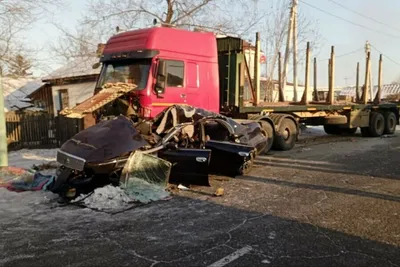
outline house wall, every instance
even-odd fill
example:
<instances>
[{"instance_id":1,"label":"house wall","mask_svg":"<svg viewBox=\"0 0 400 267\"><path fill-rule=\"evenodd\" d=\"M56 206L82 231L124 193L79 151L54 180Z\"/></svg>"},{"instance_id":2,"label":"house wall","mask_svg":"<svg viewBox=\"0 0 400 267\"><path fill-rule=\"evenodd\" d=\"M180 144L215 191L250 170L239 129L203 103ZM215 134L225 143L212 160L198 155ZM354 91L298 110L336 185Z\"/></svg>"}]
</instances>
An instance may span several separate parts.
<instances>
[{"instance_id":1,"label":"house wall","mask_svg":"<svg viewBox=\"0 0 400 267\"><path fill-rule=\"evenodd\" d=\"M82 102L88 98L93 96L96 83L95 81L85 81L87 82L71 83L67 83L60 85L52 85L52 97L54 105L54 114L57 115L61 108L60 101L60 91L64 89L68 90L68 107L71 108Z\"/></svg>"},{"instance_id":2,"label":"house wall","mask_svg":"<svg viewBox=\"0 0 400 267\"><path fill-rule=\"evenodd\" d=\"M29 96L29 97L32 101L35 107L43 108L44 110L50 114L54 114L54 108L52 92L52 87L49 85L44 85L44 86L30 95Z\"/></svg>"}]
</instances>

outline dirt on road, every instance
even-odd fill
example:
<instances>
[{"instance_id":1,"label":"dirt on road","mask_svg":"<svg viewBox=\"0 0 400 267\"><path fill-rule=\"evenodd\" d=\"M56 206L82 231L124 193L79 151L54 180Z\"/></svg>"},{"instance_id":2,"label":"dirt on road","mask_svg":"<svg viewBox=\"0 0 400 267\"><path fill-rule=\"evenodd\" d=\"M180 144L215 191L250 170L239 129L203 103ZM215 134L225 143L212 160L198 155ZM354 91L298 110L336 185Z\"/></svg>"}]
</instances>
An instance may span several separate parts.
<instances>
[{"instance_id":1,"label":"dirt on road","mask_svg":"<svg viewBox=\"0 0 400 267\"><path fill-rule=\"evenodd\" d=\"M0 266L220 266L400 266L400 134L387 138L336 137L330 136L301 138L296 148L286 152L273 152L269 155L258 157L251 175L231 179L224 177L213 177L211 188L195 187L188 191L177 191L177 195L170 201L155 203L119 214L112 215L70 207L55 208L39 193L25 193L19 194L0 190ZM219 197L213 196L216 188L224 188L224 195Z\"/></svg>"}]
</instances>

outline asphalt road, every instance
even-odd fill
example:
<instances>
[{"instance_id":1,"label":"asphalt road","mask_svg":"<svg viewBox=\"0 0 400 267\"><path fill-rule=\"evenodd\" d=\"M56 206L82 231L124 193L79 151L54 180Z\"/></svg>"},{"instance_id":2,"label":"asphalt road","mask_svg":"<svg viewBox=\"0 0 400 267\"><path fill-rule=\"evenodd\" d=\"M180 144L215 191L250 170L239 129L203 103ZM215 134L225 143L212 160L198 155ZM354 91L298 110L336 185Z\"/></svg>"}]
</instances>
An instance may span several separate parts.
<instances>
[{"instance_id":1,"label":"asphalt road","mask_svg":"<svg viewBox=\"0 0 400 267\"><path fill-rule=\"evenodd\" d=\"M72 207L57 207L41 193L33 192L19 194L0 190L0 266L211 266L215 267L254 266L400 266L400 134L394 137L369 139L358 137L322 137L301 139L295 150L259 157L251 175L229 179L222 177L213 177L211 188L194 188L190 191L181 191L171 200L151 204L114 215ZM219 198L212 195L217 187L224 188L225 195Z\"/></svg>"}]
</instances>

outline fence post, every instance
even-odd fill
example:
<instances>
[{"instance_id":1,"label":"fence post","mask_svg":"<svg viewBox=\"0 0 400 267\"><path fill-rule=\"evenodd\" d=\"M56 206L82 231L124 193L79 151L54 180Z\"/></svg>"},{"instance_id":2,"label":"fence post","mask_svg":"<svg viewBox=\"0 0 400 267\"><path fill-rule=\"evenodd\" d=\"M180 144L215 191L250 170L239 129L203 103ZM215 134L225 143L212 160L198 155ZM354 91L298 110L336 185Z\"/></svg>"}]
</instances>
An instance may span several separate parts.
<instances>
[{"instance_id":1,"label":"fence post","mask_svg":"<svg viewBox=\"0 0 400 267\"><path fill-rule=\"evenodd\" d=\"M8 160L7 141L6 124L5 120L4 103L4 95L2 83L2 72L0 68L0 167L7 167L8 165Z\"/></svg>"}]
</instances>

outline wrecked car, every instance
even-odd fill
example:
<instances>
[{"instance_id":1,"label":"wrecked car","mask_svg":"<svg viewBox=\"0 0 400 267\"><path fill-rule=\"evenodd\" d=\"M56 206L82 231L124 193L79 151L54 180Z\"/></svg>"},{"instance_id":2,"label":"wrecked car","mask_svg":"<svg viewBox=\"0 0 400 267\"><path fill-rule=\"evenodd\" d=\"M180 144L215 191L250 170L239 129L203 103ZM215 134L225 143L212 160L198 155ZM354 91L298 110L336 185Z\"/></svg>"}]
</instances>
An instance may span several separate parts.
<instances>
[{"instance_id":1,"label":"wrecked car","mask_svg":"<svg viewBox=\"0 0 400 267\"><path fill-rule=\"evenodd\" d=\"M209 174L218 174L233 176L246 174L251 170L255 156L267 146L268 137L257 122L239 123L222 115L191 106L181 105L174 105L166 109L152 120L135 122L126 116L121 115L101 121L97 124L80 132L62 145L57 155L57 160L62 166L58 169L57 176L50 190L63 196L69 192L71 197L87 192L110 183L117 185L120 181L121 172L131 154L136 151L147 154L152 154L173 164L167 182L209 186Z\"/></svg>"}]
</instances>

